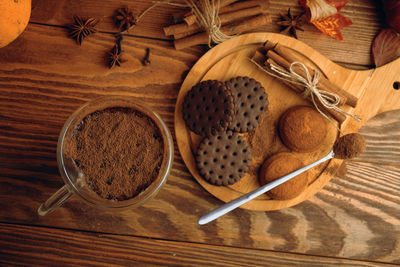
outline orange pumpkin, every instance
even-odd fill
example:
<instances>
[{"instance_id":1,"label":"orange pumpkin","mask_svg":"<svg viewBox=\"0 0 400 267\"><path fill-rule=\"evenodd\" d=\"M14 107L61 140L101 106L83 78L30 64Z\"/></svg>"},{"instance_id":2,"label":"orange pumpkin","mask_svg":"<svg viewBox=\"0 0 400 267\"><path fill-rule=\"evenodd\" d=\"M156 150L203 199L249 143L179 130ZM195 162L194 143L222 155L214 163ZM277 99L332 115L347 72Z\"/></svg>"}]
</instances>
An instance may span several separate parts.
<instances>
[{"instance_id":1,"label":"orange pumpkin","mask_svg":"<svg viewBox=\"0 0 400 267\"><path fill-rule=\"evenodd\" d=\"M31 0L0 0L0 48L6 46L17 38L25 29L29 21L31 12Z\"/></svg>"}]
</instances>

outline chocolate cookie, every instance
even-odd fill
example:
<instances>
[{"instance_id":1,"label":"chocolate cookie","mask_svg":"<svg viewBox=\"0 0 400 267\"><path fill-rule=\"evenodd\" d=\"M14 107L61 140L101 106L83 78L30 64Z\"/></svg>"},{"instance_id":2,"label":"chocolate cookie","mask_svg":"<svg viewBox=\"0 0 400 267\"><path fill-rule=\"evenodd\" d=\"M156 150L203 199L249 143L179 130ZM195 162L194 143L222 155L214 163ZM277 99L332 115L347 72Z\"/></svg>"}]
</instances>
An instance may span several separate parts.
<instances>
[{"instance_id":1,"label":"chocolate cookie","mask_svg":"<svg viewBox=\"0 0 400 267\"><path fill-rule=\"evenodd\" d=\"M300 152L312 152L316 150L324 143L327 131L327 123L325 118L314 109L308 106L295 106L288 109L281 117L279 123L279 130L280 136L284 144L293 151Z\"/></svg>"},{"instance_id":2,"label":"chocolate cookie","mask_svg":"<svg viewBox=\"0 0 400 267\"><path fill-rule=\"evenodd\" d=\"M256 127L259 123L260 115L267 109L268 105L268 97L263 86L260 83L253 79L248 77L236 77L226 82L227 85L231 90L234 96L235 106L235 116L231 125L231 126L228 128L238 132L246 132L251 130Z\"/></svg>"},{"instance_id":3,"label":"chocolate cookie","mask_svg":"<svg viewBox=\"0 0 400 267\"><path fill-rule=\"evenodd\" d=\"M248 170L248 167L251 162L250 150L243 138L236 133L229 131L213 136L207 137L203 139L198 148L196 156L196 162L198 170L204 179L210 183L216 185L229 185L233 184L243 177Z\"/></svg>"},{"instance_id":4,"label":"chocolate cookie","mask_svg":"<svg viewBox=\"0 0 400 267\"><path fill-rule=\"evenodd\" d=\"M205 136L215 135L217 132L225 131L233 120L234 112L234 99L231 92L224 83L214 80L208 80L199 83L192 87L192 88L187 94L184 99L183 106L183 118L188 128L197 134Z\"/></svg>"}]
</instances>

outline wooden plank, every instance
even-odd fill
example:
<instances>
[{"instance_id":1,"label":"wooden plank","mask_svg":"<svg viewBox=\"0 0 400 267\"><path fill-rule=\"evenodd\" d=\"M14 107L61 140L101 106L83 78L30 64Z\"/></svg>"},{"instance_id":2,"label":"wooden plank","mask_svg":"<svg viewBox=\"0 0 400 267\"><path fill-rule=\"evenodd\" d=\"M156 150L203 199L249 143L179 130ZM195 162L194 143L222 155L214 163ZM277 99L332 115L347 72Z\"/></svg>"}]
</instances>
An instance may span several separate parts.
<instances>
[{"instance_id":1,"label":"wooden plank","mask_svg":"<svg viewBox=\"0 0 400 267\"><path fill-rule=\"evenodd\" d=\"M374 37L383 25L383 13L380 5L377 1L367 0L359 0L355 1L351 1L342 9L341 13L353 21L353 25L342 30L345 41L337 41L329 37L324 35L311 25L303 25L305 32L299 31L299 40L303 41L326 56L333 61L364 65L372 65L370 47ZM57 1L45 0L34 2L34 8L32 13L31 22L53 25L65 25L70 24L74 15L98 17L102 20L98 27L101 31L116 32L117 30L113 22L112 17L116 9L125 6L129 6L138 14L153 4L150 0L140 0L132 2L126 1L114 1L110 0L104 1L100 5L90 0L76 1ZM169 37L165 37L161 27L169 25L173 22L173 15L185 13L184 9L166 5L157 7L151 10L130 33L134 35L162 39L170 39ZM291 8L292 14L297 15L303 11L297 0L270 0L270 6L269 11L273 22L277 21L280 13L286 13L288 8ZM279 26L274 24L261 27L256 31L279 32Z\"/></svg>"},{"instance_id":2,"label":"wooden plank","mask_svg":"<svg viewBox=\"0 0 400 267\"><path fill-rule=\"evenodd\" d=\"M123 63L123 67L107 68L106 53L113 47L115 40L110 34L99 34L88 39L79 47L73 40L66 38L64 29L30 24L26 32L11 45L0 50L2 97L8 99L9 103L3 103L3 109L10 105L11 101L15 100L21 108L28 108L32 105L42 105L47 103L58 110L55 120L61 123L69 113L86 101L100 95L121 94L131 95L141 99L156 108L158 112L163 113L167 110L172 112L177 91L184 75L202 52L198 49L182 52L176 51L172 48L165 48L165 41L144 41L129 37L125 37L123 44L124 55L128 61ZM145 54L146 48L151 48L150 58L152 62L150 66L144 66L140 63ZM29 102L15 99L29 97ZM47 114L46 110L43 106L41 115Z\"/></svg>"},{"instance_id":3,"label":"wooden plank","mask_svg":"<svg viewBox=\"0 0 400 267\"><path fill-rule=\"evenodd\" d=\"M375 36L383 26L383 16L382 8L377 1L367 0L359 0L355 1L348 1L348 4L342 9L340 13L353 21L353 25L342 29L344 41L337 41L320 33L313 25L309 24L302 26L304 32L298 31L298 39L304 42L324 55L333 61L345 63L365 65L373 65L370 47ZM304 10L300 8L297 0L270 0L270 8L272 16L272 20L275 21L279 18L278 14L286 12L288 8L291 8L292 14L300 14ZM276 25L268 31L277 32L279 29Z\"/></svg>"},{"instance_id":4,"label":"wooden plank","mask_svg":"<svg viewBox=\"0 0 400 267\"><path fill-rule=\"evenodd\" d=\"M399 165L400 161L400 114L400 110L393 112L386 112L379 114L367 122L369 123L361 128L359 132L365 136L367 143L367 148L365 152L356 159L353 160L358 161L383 164L388 165ZM400 92L398 92L399 98L400 100Z\"/></svg>"},{"instance_id":5,"label":"wooden plank","mask_svg":"<svg viewBox=\"0 0 400 267\"><path fill-rule=\"evenodd\" d=\"M398 244L400 240L400 203L398 174L399 168L389 167L363 163L353 163L348 165L349 171L348 176L332 179L327 186L314 197L294 207L278 211L258 212L239 209L205 226L197 226L197 219L208 211L220 205L220 201L213 199L186 174L178 169L185 168L176 160L174 169L165 186L155 198L141 207L123 212L112 213L92 208L75 197L53 213L41 219L35 212L41 201L45 200L61 183L58 179L55 168L31 163L25 170L1 169L0 214L1 221L24 223L123 234L130 234L144 237L168 239L179 241L207 243L211 244L290 252L365 260L400 263L400 253ZM45 170L28 170L37 168Z\"/></svg>"},{"instance_id":6,"label":"wooden plank","mask_svg":"<svg viewBox=\"0 0 400 267\"><path fill-rule=\"evenodd\" d=\"M79 266L131 266L135 265L158 266L164 265L173 266L202 266L206 265L221 266L332 266L338 265L345 266L394 266L377 262L356 261L338 258L322 257L288 253L273 252L269 251L216 246L196 243L179 242L151 239L129 236L102 234L59 229L14 225L0 223L0 263L4 264L38 266L48 265Z\"/></svg>"},{"instance_id":7,"label":"wooden plank","mask_svg":"<svg viewBox=\"0 0 400 267\"><path fill-rule=\"evenodd\" d=\"M65 120L73 110L86 101L100 95L117 94L134 96L155 108L166 121L171 130L175 102L183 75L194 63L200 54L199 50L193 49L177 52L170 48L165 48L163 41L152 41L126 37L125 49L131 58L126 67L109 70L103 63L104 52L113 45L112 35L98 34L89 39L80 48L71 40L65 38L65 31L61 28L33 25L29 25L28 30L11 46L0 49L0 221L12 222L122 234L189 242L199 242L211 244L339 257L387 262L400 263L400 219L399 166L385 166L361 162L351 163L349 173L345 178L335 178L319 193L313 198L292 208L273 212L253 212L239 209L206 226L197 226L197 218L221 204L201 188L187 171L180 156L176 153L173 169L166 185L154 199L139 208L113 213L91 208L75 197L53 213L45 217L38 217L36 208L63 184L58 175L55 158L57 136ZM152 48L152 64L146 68L139 64L147 46ZM382 146L382 153L391 153L391 149ZM377 125L385 125L384 121Z\"/></svg>"}]
</instances>

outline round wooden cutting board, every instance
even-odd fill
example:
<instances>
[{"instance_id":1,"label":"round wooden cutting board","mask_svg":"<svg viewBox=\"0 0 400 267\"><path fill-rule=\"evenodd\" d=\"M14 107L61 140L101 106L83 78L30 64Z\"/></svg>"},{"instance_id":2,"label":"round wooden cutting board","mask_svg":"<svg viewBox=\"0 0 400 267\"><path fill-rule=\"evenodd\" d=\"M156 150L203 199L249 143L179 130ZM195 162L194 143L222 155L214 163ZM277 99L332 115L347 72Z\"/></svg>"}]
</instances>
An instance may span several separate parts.
<instances>
[{"instance_id":1,"label":"round wooden cutting board","mask_svg":"<svg viewBox=\"0 0 400 267\"><path fill-rule=\"evenodd\" d=\"M177 100L175 111L175 129L178 148L187 167L193 176L203 188L222 201L228 202L260 186L258 180L258 171L264 160L276 153L291 151L283 145L278 135L276 126L282 113L290 107L298 105L310 105L310 103L300 97L276 79L263 72L249 60L257 49L267 41L290 47L306 60L313 63L329 80L359 98L357 108L343 107L347 111L362 117L361 123L349 118L339 127L343 133L355 132L370 118L381 112L400 108L400 91L394 90L393 83L400 80L400 60L395 61L380 68L363 71L357 71L346 69L336 64L305 44L293 38L278 34L268 33L252 33L233 38L215 47L202 56L193 67L182 84ZM247 76L255 79L261 83L268 94L269 106L260 125L254 130L249 133L243 134L251 149L252 161L248 172L243 178L233 185L229 186L214 186L205 181L200 175L197 169L194 157L198 145L202 138L186 128L182 115L182 103L185 95L194 85L203 80L215 79L221 81L226 81L237 76ZM332 178L342 161L333 159L310 170L309 186L304 192L294 199L282 201L272 200L266 195L261 196L240 207L247 209L267 211L281 209L295 205L305 200L319 191ZM328 154L340 133L329 123L327 136L324 143L317 151L310 153L295 153L306 165Z\"/></svg>"}]
</instances>

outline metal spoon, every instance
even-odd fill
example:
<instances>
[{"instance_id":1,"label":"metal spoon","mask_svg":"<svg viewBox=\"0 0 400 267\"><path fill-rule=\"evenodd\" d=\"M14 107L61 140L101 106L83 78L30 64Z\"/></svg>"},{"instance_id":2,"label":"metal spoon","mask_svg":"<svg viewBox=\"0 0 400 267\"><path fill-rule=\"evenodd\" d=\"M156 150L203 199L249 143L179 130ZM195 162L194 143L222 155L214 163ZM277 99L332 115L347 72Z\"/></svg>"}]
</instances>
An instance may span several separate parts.
<instances>
[{"instance_id":1,"label":"metal spoon","mask_svg":"<svg viewBox=\"0 0 400 267\"><path fill-rule=\"evenodd\" d=\"M201 217L198 222L201 226L208 223L235 209L240 206L255 198L268 191L291 179L300 174L317 165L330 159L334 158L334 153L332 149L327 155L320 159L306 166L284 176L269 183L262 186L257 189L246 194L223 205L216 209L215 209Z\"/></svg>"}]
</instances>

